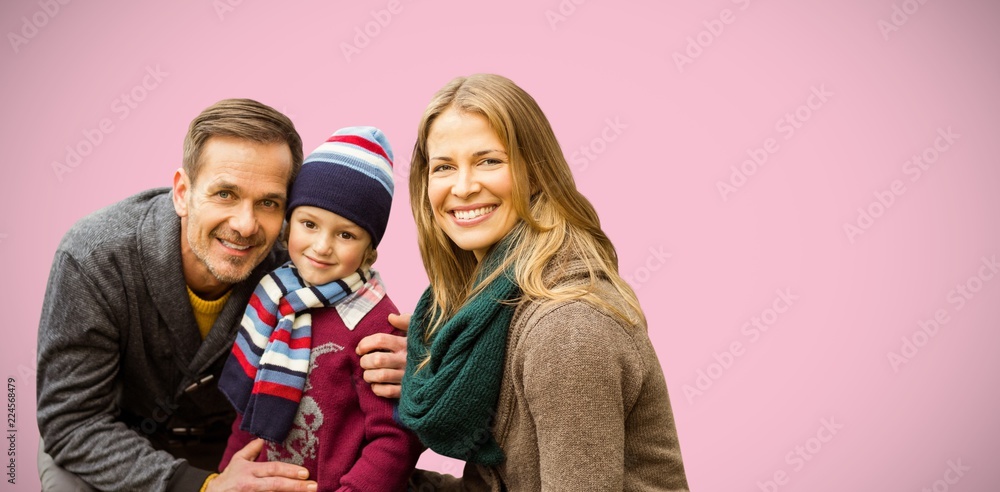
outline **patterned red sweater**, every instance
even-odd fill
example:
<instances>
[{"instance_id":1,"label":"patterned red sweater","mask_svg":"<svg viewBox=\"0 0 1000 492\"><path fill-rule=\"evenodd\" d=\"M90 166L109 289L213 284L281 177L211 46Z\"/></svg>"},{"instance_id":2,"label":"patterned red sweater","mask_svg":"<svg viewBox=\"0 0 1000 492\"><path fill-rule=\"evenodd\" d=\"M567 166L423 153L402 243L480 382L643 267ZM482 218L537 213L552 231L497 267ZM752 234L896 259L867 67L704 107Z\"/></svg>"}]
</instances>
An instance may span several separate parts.
<instances>
[{"instance_id":1,"label":"patterned red sweater","mask_svg":"<svg viewBox=\"0 0 1000 492\"><path fill-rule=\"evenodd\" d=\"M280 461L301 465L309 470L310 478L318 482L319 491L402 491L423 449L418 439L393 419L395 401L376 396L363 378L360 359L355 350L360 339L375 333L399 333L388 324L387 315L399 311L386 295L364 316L353 330L348 329L336 308L312 309L312 344L310 368L295 423L284 443L267 442L257 461ZM225 469L234 454L256 437L238 428L242 419L238 415L219 469Z\"/></svg>"}]
</instances>

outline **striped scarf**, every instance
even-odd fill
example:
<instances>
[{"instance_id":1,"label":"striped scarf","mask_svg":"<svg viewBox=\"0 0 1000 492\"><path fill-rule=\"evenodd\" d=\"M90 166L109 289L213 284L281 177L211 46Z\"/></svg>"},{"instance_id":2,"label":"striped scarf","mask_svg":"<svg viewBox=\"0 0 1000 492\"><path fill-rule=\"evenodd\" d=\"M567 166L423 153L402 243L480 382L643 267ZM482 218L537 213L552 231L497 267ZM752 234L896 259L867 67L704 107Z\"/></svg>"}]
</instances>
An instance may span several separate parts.
<instances>
[{"instance_id":1,"label":"striped scarf","mask_svg":"<svg viewBox=\"0 0 1000 492\"><path fill-rule=\"evenodd\" d=\"M288 262L261 279L251 297L242 320L240 329L231 353L225 364L219 383L220 389L243 417L241 429L273 442L284 442L298 409L310 363L311 337L311 308L326 307L334 305L362 287L373 272L357 272L345 278L318 286L308 285L300 277L294 264Z\"/></svg>"}]
</instances>

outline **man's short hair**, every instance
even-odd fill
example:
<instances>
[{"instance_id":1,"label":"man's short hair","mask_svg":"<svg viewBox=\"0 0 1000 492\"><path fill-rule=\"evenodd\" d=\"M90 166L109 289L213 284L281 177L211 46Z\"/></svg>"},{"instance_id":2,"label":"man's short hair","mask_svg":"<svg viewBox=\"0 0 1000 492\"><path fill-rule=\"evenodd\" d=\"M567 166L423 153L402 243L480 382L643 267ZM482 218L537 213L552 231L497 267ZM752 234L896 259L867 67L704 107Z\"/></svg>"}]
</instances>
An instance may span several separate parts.
<instances>
[{"instance_id":1,"label":"man's short hair","mask_svg":"<svg viewBox=\"0 0 1000 492\"><path fill-rule=\"evenodd\" d=\"M265 144L286 142L292 154L292 170L289 177L289 185L293 182L301 167L303 160L302 140L290 119L271 107L250 99L224 99L207 108L192 121L184 141L183 167L193 184L201 167L201 155L204 145L211 137L218 136L234 137Z\"/></svg>"}]
</instances>

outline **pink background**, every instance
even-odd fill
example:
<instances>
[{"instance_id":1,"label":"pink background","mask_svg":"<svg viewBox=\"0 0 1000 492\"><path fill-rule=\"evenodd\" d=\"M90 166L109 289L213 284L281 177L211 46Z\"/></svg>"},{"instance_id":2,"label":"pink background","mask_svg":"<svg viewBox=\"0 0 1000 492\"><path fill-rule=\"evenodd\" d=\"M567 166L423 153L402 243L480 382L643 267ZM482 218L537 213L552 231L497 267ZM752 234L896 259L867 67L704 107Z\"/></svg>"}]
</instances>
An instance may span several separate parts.
<instances>
[{"instance_id":1,"label":"pink background","mask_svg":"<svg viewBox=\"0 0 1000 492\"><path fill-rule=\"evenodd\" d=\"M413 1L301 2L281 6L259 0L143 3L119 1L58 3L58 12L33 0L3 3L0 28L9 44L1 49L5 212L0 217L0 251L4 269L2 372L17 381L17 484L1 490L37 490L34 363L37 323L51 258L62 234L83 215L146 188L167 185L179 163L186 125L201 109L224 97L252 97L284 111L294 119L309 152L337 127L366 124L383 127L397 153L397 194L378 264L398 305L411 308L425 284L404 184L417 121L433 93L455 75L486 71L507 75L533 95L549 116L583 192L593 201L619 251L621 272L637 287L666 376L690 483L694 490L921 490L995 491L997 472L1000 282L982 262L1000 255L998 154L1000 63L997 4L987 1L794 1L626 2L553 0L498 3ZM111 128L72 171L58 175L52 163L66 164L66 146L79 146L107 118ZM745 182L723 197L718 188L748 157L749 149L764 165L746 164ZM931 337L918 334L919 324L939 312L949 320ZM456 463L428 453L420 466L455 472ZM888 353L902 354L904 337L921 345L894 369ZM932 161L916 180L912 155ZM948 143L937 135L949 130L959 136ZM365 45L346 57L343 44ZM974 290L959 304L957 287ZM797 296L789 308L777 291ZM948 474L949 463L970 469ZM748 325L757 316L766 333ZM878 217L859 219L859 207ZM127 106L122 93L141 99ZM864 231L852 237L845 223Z\"/></svg>"}]
</instances>

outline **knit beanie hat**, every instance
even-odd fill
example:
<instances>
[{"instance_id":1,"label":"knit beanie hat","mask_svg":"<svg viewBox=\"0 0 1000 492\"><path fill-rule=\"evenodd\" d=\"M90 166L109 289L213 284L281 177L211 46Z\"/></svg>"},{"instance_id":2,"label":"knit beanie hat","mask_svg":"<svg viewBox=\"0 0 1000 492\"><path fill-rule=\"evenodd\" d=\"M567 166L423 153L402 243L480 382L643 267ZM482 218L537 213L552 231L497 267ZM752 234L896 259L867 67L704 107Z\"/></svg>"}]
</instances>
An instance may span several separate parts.
<instances>
[{"instance_id":1,"label":"knit beanie hat","mask_svg":"<svg viewBox=\"0 0 1000 492\"><path fill-rule=\"evenodd\" d=\"M390 145L382 131L373 127L349 127L338 130L318 148L306 157L300 171L291 187L290 198L286 213L289 218L296 207L305 205L318 207L339 215L355 223L371 235L373 248L377 247L385 231L390 211L394 188L392 167L393 155Z\"/></svg>"}]
</instances>

